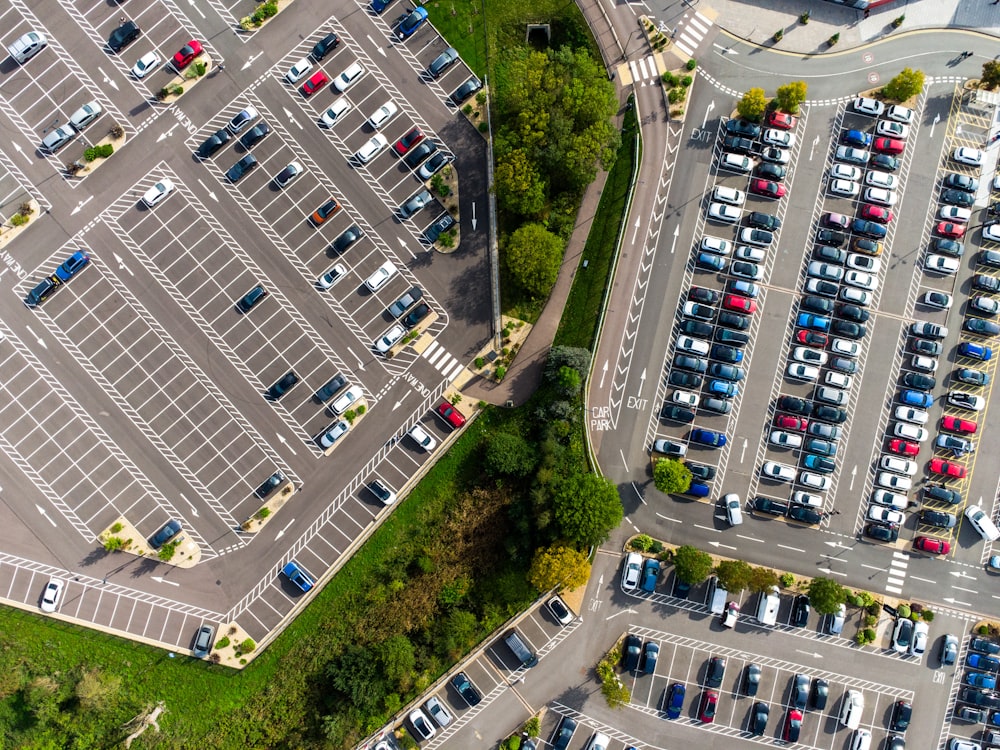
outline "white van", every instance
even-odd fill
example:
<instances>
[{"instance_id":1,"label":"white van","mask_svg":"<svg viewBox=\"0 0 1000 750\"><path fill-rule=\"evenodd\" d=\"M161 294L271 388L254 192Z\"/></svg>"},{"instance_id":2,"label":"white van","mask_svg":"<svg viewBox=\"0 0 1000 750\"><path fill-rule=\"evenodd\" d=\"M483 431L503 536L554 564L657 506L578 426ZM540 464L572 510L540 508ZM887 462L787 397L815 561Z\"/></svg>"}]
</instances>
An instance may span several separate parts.
<instances>
[{"instance_id":1,"label":"white van","mask_svg":"<svg viewBox=\"0 0 1000 750\"><path fill-rule=\"evenodd\" d=\"M761 592L757 609L756 618L761 624L774 626L777 622L777 619L780 602L779 591L777 587L773 586L766 592Z\"/></svg>"},{"instance_id":2,"label":"white van","mask_svg":"<svg viewBox=\"0 0 1000 750\"><path fill-rule=\"evenodd\" d=\"M721 615L725 608L729 593L718 581L717 577L712 577L709 583L708 598L708 603L711 613L715 615Z\"/></svg>"},{"instance_id":3,"label":"white van","mask_svg":"<svg viewBox=\"0 0 1000 750\"><path fill-rule=\"evenodd\" d=\"M864 698L862 692L850 688L845 695L841 714L840 718L841 724L850 729L855 730L859 728L864 708Z\"/></svg>"},{"instance_id":4,"label":"white van","mask_svg":"<svg viewBox=\"0 0 1000 750\"><path fill-rule=\"evenodd\" d=\"M968 520L984 540L991 542L1000 539L1000 531L994 523L985 513L981 507L977 505L973 505L966 508L965 515Z\"/></svg>"},{"instance_id":5,"label":"white van","mask_svg":"<svg viewBox=\"0 0 1000 750\"><path fill-rule=\"evenodd\" d=\"M737 206L743 205L745 201L745 193L736 189L719 185L714 188L712 195L712 200L718 202L730 205Z\"/></svg>"}]
</instances>

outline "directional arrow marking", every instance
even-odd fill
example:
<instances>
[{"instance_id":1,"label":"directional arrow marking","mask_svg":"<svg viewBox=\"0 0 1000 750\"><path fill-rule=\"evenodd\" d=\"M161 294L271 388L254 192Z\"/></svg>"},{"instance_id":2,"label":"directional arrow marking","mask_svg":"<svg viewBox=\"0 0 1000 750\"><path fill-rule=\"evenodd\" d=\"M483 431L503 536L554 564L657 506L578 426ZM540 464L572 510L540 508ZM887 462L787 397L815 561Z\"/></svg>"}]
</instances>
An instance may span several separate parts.
<instances>
[{"instance_id":1,"label":"directional arrow marking","mask_svg":"<svg viewBox=\"0 0 1000 750\"><path fill-rule=\"evenodd\" d=\"M180 583L167 580L160 576L154 576L150 578L157 583L166 584L177 587L179 587Z\"/></svg>"},{"instance_id":2,"label":"directional arrow marking","mask_svg":"<svg viewBox=\"0 0 1000 750\"><path fill-rule=\"evenodd\" d=\"M477 203L473 202L472 207L472 212L471 223L473 231L475 231L477 226L476 209L476 204Z\"/></svg>"},{"instance_id":3,"label":"directional arrow marking","mask_svg":"<svg viewBox=\"0 0 1000 750\"><path fill-rule=\"evenodd\" d=\"M278 533L275 538L276 540L281 538L285 533L286 531L295 520L293 517Z\"/></svg>"},{"instance_id":4,"label":"directional arrow marking","mask_svg":"<svg viewBox=\"0 0 1000 750\"><path fill-rule=\"evenodd\" d=\"M53 527L56 527L57 525L55 521L47 515L46 509L36 503L36 507L40 514L47 520L48 520Z\"/></svg>"},{"instance_id":5,"label":"directional arrow marking","mask_svg":"<svg viewBox=\"0 0 1000 750\"><path fill-rule=\"evenodd\" d=\"M607 374L609 362L610 361L606 360L603 366L602 371L602 375L600 383L598 388L603 388L605 378Z\"/></svg>"}]
</instances>

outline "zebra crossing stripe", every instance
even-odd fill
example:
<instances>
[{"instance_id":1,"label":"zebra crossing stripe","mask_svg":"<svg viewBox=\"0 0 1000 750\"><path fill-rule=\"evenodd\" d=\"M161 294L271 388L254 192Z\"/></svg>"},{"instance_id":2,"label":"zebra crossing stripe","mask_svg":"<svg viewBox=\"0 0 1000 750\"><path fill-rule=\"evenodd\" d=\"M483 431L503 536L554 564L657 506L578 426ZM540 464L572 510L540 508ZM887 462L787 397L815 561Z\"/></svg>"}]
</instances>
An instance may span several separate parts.
<instances>
[{"instance_id":1,"label":"zebra crossing stripe","mask_svg":"<svg viewBox=\"0 0 1000 750\"><path fill-rule=\"evenodd\" d=\"M437 340L433 340L424 351L421 355L425 358L428 358L432 352L440 346Z\"/></svg>"}]
</instances>

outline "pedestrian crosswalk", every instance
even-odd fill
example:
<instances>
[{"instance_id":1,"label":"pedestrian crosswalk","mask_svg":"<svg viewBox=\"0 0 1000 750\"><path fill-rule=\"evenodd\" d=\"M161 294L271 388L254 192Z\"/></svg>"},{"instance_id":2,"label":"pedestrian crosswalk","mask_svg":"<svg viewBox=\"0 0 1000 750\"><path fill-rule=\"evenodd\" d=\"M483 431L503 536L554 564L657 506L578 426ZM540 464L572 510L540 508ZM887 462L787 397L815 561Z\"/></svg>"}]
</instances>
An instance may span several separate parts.
<instances>
[{"instance_id":1,"label":"pedestrian crosswalk","mask_svg":"<svg viewBox=\"0 0 1000 750\"><path fill-rule=\"evenodd\" d=\"M663 56L659 55L650 55L642 59L629 61L627 64L629 73L631 77L631 82L635 82L651 78L658 78L660 74L657 68L657 58ZM623 79L622 83L627 83Z\"/></svg>"},{"instance_id":2,"label":"pedestrian crosswalk","mask_svg":"<svg viewBox=\"0 0 1000 750\"><path fill-rule=\"evenodd\" d=\"M695 12L685 16L678 24L674 34L673 43L676 48L689 58L694 57L696 51L713 25L711 20L699 12Z\"/></svg>"},{"instance_id":3,"label":"pedestrian crosswalk","mask_svg":"<svg viewBox=\"0 0 1000 750\"><path fill-rule=\"evenodd\" d=\"M909 558L909 555L898 551L894 551L890 564L887 580L886 591L893 594L901 594Z\"/></svg>"},{"instance_id":4,"label":"pedestrian crosswalk","mask_svg":"<svg viewBox=\"0 0 1000 750\"><path fill-rule=\"evenodd\" d=\"M422 357L443 374L448 383L455 379L464 367L463 363L447 352L443 346L439 345L437 341L432 341L430 345L422 352Z\"/></svg>"}]
</instances>

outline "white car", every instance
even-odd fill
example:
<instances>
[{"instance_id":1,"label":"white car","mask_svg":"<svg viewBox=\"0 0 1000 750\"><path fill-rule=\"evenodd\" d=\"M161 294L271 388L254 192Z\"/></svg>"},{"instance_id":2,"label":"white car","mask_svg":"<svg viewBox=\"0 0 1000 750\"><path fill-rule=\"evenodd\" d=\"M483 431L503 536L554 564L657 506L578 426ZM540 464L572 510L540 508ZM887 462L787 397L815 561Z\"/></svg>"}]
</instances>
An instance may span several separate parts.
<instances>
[{"instance_id":1,"label":"white car","mask_svg":"<svg viewBox=\"0 0 1000 750\"><path fill-rule=\"evenodd\" d=\"M947 310L951 308L953 303L953 296L944 293L933 291L928 291L921 296L920 303L930 307Z\"/></svg>"},{"instance_id":2,"label":"white car","mask_svg":"<svg viewBox=\"0 0 1000 750\"><path fill-rule=\"evenodd\" d=\"M140 57L133 67L131 72L137 79L142 79L157 67L161 63L161 59L155 51L150 51Z\"/></svg>"},{"instance_id":3,"label":"white car","mask_svg":"<svg viewBox=\"0 0 1000 750\"><path fill-rule=\"evenodd\" d=\"M735 223L740 220L742 213L739 208L725 204L714 202L709 205L709 217L717 221L728 223Z\"/></svg>"},{"instance_id":4,"label":"white car","mask_svg":"<svg viewBox=\"0 0 1000 750\"><path fill-rule=\"evenodd\" d=\"M907 125L894 121L880 120L876 126L876 135L885 136L901 140L905 140L908 136L909 132L909 128Z\"/></svg>"},{"instance_id":5,"label":"white car","mask_svg":"<svg viewBox=\"0 0 1000 750\"><path fill-rule=\"evenodd\" d=\"M722 153L720 163L720 167L727 170L743 173L749 172L753 166L753 161L747 156L741 154L729 153Z\"/></svg>"},{"instance_id":6,"label":"white car","mask_svg":"<svg viewBox=\"0 0 1000 750\"><path fill-rule=\"evenodd\" d=\"M636 590L641 575L642 557L638 552L631 552L626 555L621 582L621 586L622 590L628 592Z\"/></svg>"},{"instance_id":7,"label":"white car","mask_svg":"<svg viewBox=\"0 0 1000 750\"><path fill-rule=\"evenodd\" d=\"M835 179L856 182L860 180L862 176L862 171L859 167L845 164L833 164L833 166L830 171L830 178Z\"/></svg>"},{"instance_id":8,"label":"white car","mask_svg":"<svg viewBox=\"0 0 1000 750\"><path fill-rule=\"evenodd\" d=\"M958 223L967 223L971 217L971 209L955 206L942 206L939 210L939 218L944 220L951 221Z\"/></svg>"},{"instance_id":9,"label":"white car","mask_svg":"<svg viewBox=\"0 0 1000 750\"><path fill-rule=\"evenodd\" d=\"M795 139L793 134L788 131L777 129L765 129L763 136L763 140L766 144L786 149L790 148L794 145Z\"/></svg>"},{"instance_id":10,"label":"white car","mask_svg":"<svg viewBox=\"0 0 1000 750\"><path fill-rule=\"evenodd\" d=\"M608 736L600 732L596 732L592 737L584 750L607 750L610 740Z\"/></svg>"},{"instance_id":11,"label":"white car","mask_svg":"<svg viewBox=\"0 0 1000 750\"><path fill-rule=\"evenodd\" d=\"M813 366L800 363L793 363L788 365L787 370L788 377L793 379L805 381L816 381L819 376L819 371L818 367Z\"/></svg>"},{"instance_id":12,"label":"white car","mask_svg":"<svg viewBox=\"0 0 1000 750\"><path fill-rule=\"evenodd\" d=\"M974 148L966 147L955 148L952 154L952 159L957 162L972 166L982 166L984 156L983 151Z\"/></svg>"},{"instance_id":13,"label":"white car","mask_svg":"<svg viewBox=\"0 0 1000 750\"><path fill-rule=\"evenodd\" d=\"M881 188L887 190L895 190L899 179L894 175L888 173L875 170L869 170L865 176L865 184L874 187Z\"/></svg>"},{"instance_id":14,"label":"white car","mask_svg":"<svg viewBox=\"0 0 1000 750\"><path fill-rule=\"evenodd\" d=\"M770 433L769 442L773 445L782 448L796 449L801 447L803 440L800 435L781 430L775 430Z\"/></svg>"},{"instance_id":15,"label":"white car","mask_svg":"<svg viewBox=\"0 0 1000 750\"><path fill-rule=\"evenodd\" d=\"M431 697L425 704L427 711L437 724L443 728L447 726L452 720L452 716L448 710L444 707L437 697Z\"/></svg>"},{"instance_id":16,"label":"white car","mask_svg":"<svg viewBox=\"0 0 1000 750\"><path fill-rule=\"evenodd\" d=\"M337 99L320 117L320 124L331 129L337 121L351 108L350 100L346 99Z\"/></svg>"},{"instance_id":17,"label":"white car","mask_svg":"<svg viewBox=\"0 0 1000 750\"><path fill-rule=\"evenodd\" d=\"M906 406L900 405L895 408L894 413L896 419L913 424L924 425L928 423L929 419L929 415L926 411Z\"/></svg>"},{"instance_id":18,"label":"white car","mask_svg":"<svg viewBox=\"0 0 1000 750\"><path fill-rule=\"evenodd\" d=\"M792 356L795 361L818 366L824 366L828 360L828 354L820 350L809 347L801 346L793 347Z\"/></svg>"},{"instance_id":19,"label":"white car","mask_svg":"<svg viewBox=\"0 0 1000 750\"><path fill-rule=\"evenodd\" d=\"M688 391L674 391L672 398L673 402L689 408L694 409L699 405L700 399L699 395Z\"/></svg>"},{"instance_id":20,"label":"white car","mask_svg":"<svg viewBox=\"0 0 1000 750\"><path fill-rule=\"evenodd\" d=\"M868 187L864 190L863 199L867 202L889 207L894 206L897 200L897 196L895 192L877 187Z\"/></svg>"},{"instance_id":21,"label":"white car","mask_svg":"<svg viewBox=\"0 0 1000 750\"><path fill-rule=\"evenodd\" d=\"M398 272L393 262L387 260L373 273L366 279L365 284L371 292L375 292L379 289L391 278Z\"/></svg>"},{"instance_id":22,"label":"white car","mask_svg":"<svg viewBox=\"0 0 1000 750\"><path fill-rule=\"evenodd\" d=\"M888 472L878 472L876 480L877 484L883 487L893 490L897 490L901 492L908 492L912 487L912 480L908 477ZM872 509L868 513L871 518Z\"/></svg>"},{"instance_id":23,"label":"white car","mask_svg":"<svg viewBox=\"0 0 1000 750\"><path fill-rule=\"evenodd\" d=\"M957 273L960 267L960 263L958 259L933 253L926 255L923 266L926 271L947 275L953 275Z\"/></svg>"},{"instance_id":24,"label":"white car","mask_svg":"<svg viewBox=\"0 0 1000 750\"><path fill-rule=\"evenodd\" d=\"M41 611L49 613L55 612L59 604L62 594L64 583L63 581L55 578L51 578L44 589L40 605Z\"/></svg>"},{"instance_id":25,"label":"white car","mask_svg":"<svg viewBox=\"0 0 1000 750\"><path fill-rule=\"evenodd\" d=\"M707 356L710 350L710 344L706 341L685 335L682 335L677 338L676 348L680 351L686 352L701 356Z\"/></svg>"},{"instance_id":26,"label":"white car","mask_svg":"<svg viewBox=\"0 0 1000 750\"><path fill-rule=\"evenodd\" d=\"M836 265L814 260L809 262L807 269L807 275L814 277L834 281L840 281L844 274L844 269Z\"/></svg>"},{"instance_id":27,"label":"white car","mask_svg":"<svg viewBox=\"0 0 1000 750\"><path fill-rule=\"evenodd\" d=\"M831 350L836 354L851 357L857 357L860 351L860 346L858 342L840 338L834 338L831 343Z\"/></svg>"},{"instance_id":28,"label":"white car","mask_svg":"<svg viewBox=\"0 0 1000 750\"><path fill-rule=\"evenodd\" d=\"M850 181L838 179L830 180L829 187L829 191L834 194L845 197L856 197L860 191L859 183Z\"/></svg>"},{"instance_id":29,"label":"white car","mask_svg":"<svg viewBox=\"0 0 1000 750\"><path fill-rule=\"evenodd\" d=\"M174 189L173 182L165 178L156 183L150 188L145 193L142 200L147 207L152 208L167 197Z\"/></svg>"},{"instance_id":30,"label":"white car","mask_svg":"<svg viewBox=\"0 0 1000 750\"><path fill-rule=\"evenodd\" d=\"M905 495L895 493L885 489L874 489L872 493L871 500L875 504L888 507L895 510L900 511L904 510L908 507L909 501Z\"/></svg>"},{"instance_id":31,"label":"white car","mask_svg":"<svg viewBox=\"0 0 1000 750\"><path fill-rule=\"evenodd\" d=\"M763 263L766 258L766 253L762 248L745 245L740 245L735 249L734 258L754 263Z\"/></svg>"},{"instance_id":32,"label":"white car","mask_svg":"<svg viewBox=\"0 0 1000 750\"><path fill-rule=\"evenodd\" d=\"M354 62L349 66L339 75L334 80L334 86L338 92L343 93L356 83L364 74L365 70L360 62Z\"/></svg>"},{"instance_id":33,"label":"white car","mask_svg":"<svg viewBox=\"0 0 1000 750\"><path fill-rule=\"evenodd\" d=\"M405 336L406 330L401 324L395 324L388 331L375 341L374 346L378 353L383 354L387 352Z\"/></svg>"},{"instance_id":34,"label":"white car","mask_svg":"<svg viewBox=\"0 0 1000 750\"><path fill-rule=\"evenodd\" d=\"M912 640L913 628L913 621L902 617L897 617L896 625L893 632L892 639L893 650L899 653L906 653Z\"/></svg>"},{"instance_id":35,"label":"white car","mask_svg":"<svg viewBox=\"0 0 1000 750\"><path fill-rule=\"evenodd\" d=\"M362 163L367 163L373 159L378 153L388 146L388 142L385 136L378 132L368 140L355 154L355 158Z\"/></svg>"},{"instance_id":36,"label":"white car","mask_svg":"<svg viewBox=\"0 0 1000 750\"><path fill-rule=\"evenodd\" d=\"M936 372L938 368L938 363L936 358L922 355L911 355L911 366L915 369L927 372Z\"/></svg>"},{"instance_id":37,"label":"white car","mask_svg":"<svg viewBox=\"0 0 1000 750\"><path fill-rule=\"evenodd\" d=\"M898 105L892 105L885 111L885 116L890 119L907 125L911 124L914 114L914 110Z\"/></svg>"},{"instance_id":38,"label":"white car","mask_svg":"<svg viewBox=\"0 0 1000 750\"><path fill-rule=\"evenodd\" d=\"M795 471L794 467L774 461L767 461L761 467L760 472L761 476L776 481L790 483L794 481L795 477Z\"/></svg>"},{"instance_id":39,"label":"white car","mask_svg":"<svg viewBox=\"0 0 1000 750\"><path fill-rule=\"evenodd\" d=\"M915 623L913 637L910 648L910 654L914 656L922 657L926 650L928 639L929 627L926 622L921 620Z\"/></svg>"},{"instance_id":40,"label":"white car","mask_svg":"<svg viewBox=\"0 0 1000 750\"><path fill-rule=\"evenodd\" d=\"M334 416L339 416L352 407L361 397L363 393L362 388L351 385L339 396L332 403L329 408L331 412Z\"/></svg>"},{"instance_id":41,"label":"white car","mask_svg":"<svg viewBox=\"0 0 1000 750\"><path fill-rule=\"evenodd\" d=\"M338 263L318 278L316 283L319 288L324 289L328 289L348 272L345 265Z\"/></svg>"},{"instance_id":42,"label":"white car","mask_svg":"<svg viewBox=\"0 0 1000 750\"><path fill-rule=\"evenodd\" d=\"M95 100L83 105L72 114L69 119L70 124L80 133L103 113L103 107Z\"/></svg>"},{"instance_id":43,"label":"white car","mask_svg":"<svg viewBox=\"0 0 1000 750\"><path fill-rule=\"evenodd\" d=\"M732 241L711 236L704 236L700 246L701 250L719 255L727 255L731 252L733 244Z\"/></svg>"},{"instance_id":44,"label":"white car","mask_svg":"<svg viewBox=\"0 0 1000 750\"><path fill-rule=\"evenodd\" d=\"M333 447L337 440L347 433L350 428L350 424L345 420L341 420L333 425L320 436L319 441L320 446L324 449L329 449Z\"/></svg>"},{"instance_id":45,"label":"white car","mask_svg":"<svg viewBox=\"0 0 1000 750\"><path fill-rule=\"evenodd\" d=\"M286 74L284 79L291 84L295 84L309 73L313 66L312 62L307 58L303 58L292 66Z\"/></svg>"},{"instance_id":46,"label":"white car","mask_svg":"<svg viewBox=\"0 0 1000 750\"><path fill-rule=\"evenodd\" d=\"M821 386L815 389L814 397L816 400L832 404L836 406L845 406L849 401L849 394L845 391L835 388L827 386Z\"/></svg>"},{"instance_id":47,"label":"white car","mask_svg":"<svg viewBox=\"0 0 1000 750\"><path fill-rule=\"evenodd\" d=\"M816 490L825 491L830 488L832 481L829 476L822 475L807 471L799 472L798 483Z\"/></svg>"},{"instance_id":48,"label":"white car","mask_svg":"<svg viewBox=\"0 0 1000 750\"><path fill-rule=\"evenodd\" d=\"M814 508L822 508L824 504L822 496L802 491L794 491L791 497L792 502L796 504Z\"/></svg>"},{"instance_id":49,"label":"white car","mask_svg":"<svg viewBox=\"0 0 1000 750\"><path fill-rule=\"evenodd\" d=\"M437 445L437 441L427 433L421 425L417 424L412 427L407 433L421 449L427 452L433 451Z\"/></svg>"},{"instance_id":50,"label":"white car","mask_svg":"<svg viewBox=\"0 0 1000 750\"><path fill-rule=\"evenodd\" d=\"M902 422L896 422L893 428L893 436L916 442L925 442L930 436L929 430L910 423Z\"/></svg>"},{"instance_id":51,"label":"white car","mask_svg":"<svg viewBox=\"0 0 1000 750\"><path fill-rule=\"evenodd\" d=\"M715 308L709 307L703 304L692 301L686 301L683 306L682 311L682 316L689 318L694 318L704 320L711 320L715 312ZM702 313L707 310L713 314L706 316Z\"/></svg>"},{"instance_id":52,"label":"white car","mask_svg":"<svg viewBox=\"0 0 1000 750\"><path fill-rule=\"evenodd\" d=\"M981 396L962 392L956 392L952 391L947 394L947 402L954 406L974 411L982 411L986 405L985 399Z\"/></svg>"},{"instance_id":53,"label":"white car","mask_svg":"<svg viewBox=\"0 0 1000 750\"><path fill-rule=\"evenodd\" d=\"M880 460L880 467L883 469L908 476L912 476L917 473L919 467L914 461L896 456L888 455L883 455Z\"/></svg>"},{"instance_id":54,"label":"white car","mask_svg":"<svg viewBox=\"0 0 1000 750\"><path fill-rule=\"evenodd\" d=\"M417 708L412 711L409 715L409 720L417 735L422 740L428 740L432 738L437 734L433 724L427 717L421 709Z\"/></svg>"},{"instance_id":55,"label":"white car","mask_svg":"<svg viewBox=\"0 0 1000 750\"><path fill-rule=\"evenodd\" d=\"M877 277L871 274L855 270L848 270L844 276L844 282L852 286L871 291L877 287L878 283Z\"/></svg>"},{"instance_id":56,"label":"white car","mask_svg":"<svg viewBox=\"0 0 1000 750\"><path fill-rule=\"evenodd\" d=\"M767 230L750 227L745 227L740 230L739 237L740 241L757 246L765 247L770 245L773 240L773 233Z\"/></svg>"},{"instance_id":57,"label":"white car","mask_svg":"<svg viewBox=\"0 0 1000 750\"><path fill-rule=\"evenodd\" d=\"M824 383L838 389L848 390L852 387L853 381L853 377L847 374L835 371L827 371L824 377Z\"/></svg>"},{"instance_id":58,"label":"white car","mask_svg":"<svg viewBox=\"0 0 1000 750\"><path fill-rule=\"evenodd\" d=\"M871 98L863 97L857 97L853 103L853 109L857 112L876 117L881 116L885 110L885 106L883 103Z\"/></svg>"},{"instance_id":59,"label":"white car","mask_svg":"<svg viewBox=\"0 0 1000 750\"><path fill-rule=\"evenodd\" d=\"M969 300L969 308L989 316L997 315L1000 311L1000 301L986 296L979 295Z\"/></svg>"},{"instance_id":60,"label":"white car","mask_svg":"<svg viewBox=\"0 0 1000 750\"><path fill-rule=\"evenodd\" d=\"M867 306L871 304L872 296L870 292L857 288L844 286L840 290L838 294L840 300L862 306Z\"/></svg>"},{"instance_id":61,"label":"white car","mask_svg":"<svg viewBox=\"0 0 1000 750\"><path fill-rule=\"evenodd\" d=\"M372 128L377 130L391 120L398 112L398 107L393 101L388 101L376 109L368 119L369 124Z\"/></svg>"},{"instance_id":62,"label":"white car","mask_svg":"<svg viewBox=\"0 0 1000 750\"><path fill-rule=\"evenodd\" d=\"M742 191L732 188L724 186L717 186L713 189L712 200L717 202L724 203L735 206L740 206L745 202L746 194Z\"/></svg>"},{"instance_id":63,"label":"white car","mask_svg":"<svg viewBox=\"0 0 1000 750\"><path fill-rule=\"evenodd\" d=\"M986 225L983 229L982 235L984 240L996 242L1000 242L1000 223Z\"/></svg>"}]
</instances>

